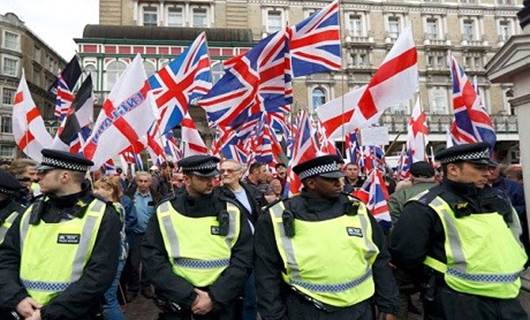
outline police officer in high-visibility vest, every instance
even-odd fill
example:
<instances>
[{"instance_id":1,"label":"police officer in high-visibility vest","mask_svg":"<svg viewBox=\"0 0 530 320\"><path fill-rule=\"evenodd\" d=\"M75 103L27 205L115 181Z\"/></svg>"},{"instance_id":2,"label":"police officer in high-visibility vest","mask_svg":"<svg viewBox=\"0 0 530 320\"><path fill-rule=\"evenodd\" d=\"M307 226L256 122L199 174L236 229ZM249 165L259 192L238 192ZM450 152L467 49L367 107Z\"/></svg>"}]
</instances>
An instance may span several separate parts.
<instances>
[{"instance_id":1,"label":"police officer in high-visibility vest","mask_svg":"<svg viewBox=\"0 0 530 320\"><path fill-rule=\"evenodd\" d=\"M442 164L444 179L441 184L413 198L405 205L403 213L392 232L390 250L394 264L418 277L422 276L424 308L427 319L467 320L471 319L492 320L519 320L528 319L517 298L520 292L521 281L519 276L527 259L519 238L521 227L516 212L503 192L488 186L488 167L491 163L488 143L478 143L451 147L436 154L436 160Z\"/></svg>"},{"instance_id":2,"label":"police officer in high-visibility vest","mask_svg":"<svg viewBox=\"0 0 530 320\"><path fill-rule=\"evenodd\" d=\"M339 157L330 155L318 157L295 166L293 170L301 179L303 187L300 195L272 204L258 221L255 236L255 268L258 299L258 310L263 320L288 319L293 320L336 319L374 320L374 303L378 310L380 319L395 319L399 305L398 290L389 265L390 257L386 248L383 232L362 202L341 192L343 185L340 179L344 176L338 167Z\"/></svg>"},{"instance_id":3,"label":"police officer in high-visibility vest","mask_svg":"<svg viewBox=\"0 0 530 320\"><path fill-rule=\"evenodd\" d=\"M25 319L79 319L86 320L98 318L103 296L114 277L120 251L120 237L121 223L120 218L114 207L93 196L88 183L84 181L86 172L93 163L81 156L72 155L67 152L45 149L42 152L43 159L39 168L39 183L44 196L34 201L14 222L0 247L0 306Z\"/></svg>"},{"instance_id":4,"label":"police officer in high-visibility vest","mask_svg":"<svg viewBox=\"0 0 530 320\"><path fill-rule=\"evenodd\" d=\"M237 319L241 313L239 297L243 294L244 286L252 265L253 246L250 227L235 201L213 193L213 180L218 174L218 158L204 155L196 155L182 159L178 164L184 175L185 187L168 200L161 203L149 223L144 239L142 250L142 258L148 280L154 285L157 299L162 310L159 319Z\"/></svg>"}]
</instances>

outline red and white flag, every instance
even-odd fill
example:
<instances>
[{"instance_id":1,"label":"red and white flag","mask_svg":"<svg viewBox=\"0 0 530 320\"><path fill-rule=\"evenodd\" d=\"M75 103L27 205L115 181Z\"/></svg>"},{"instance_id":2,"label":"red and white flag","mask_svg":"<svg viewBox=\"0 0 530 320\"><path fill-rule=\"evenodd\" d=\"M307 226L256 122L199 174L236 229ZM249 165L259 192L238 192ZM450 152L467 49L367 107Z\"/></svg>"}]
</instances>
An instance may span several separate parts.
<instances>
[{"instance_id":1,"label":"red and white flag","mask_svg":"<svg viewBox=\"0 0 530 320\"><path fill-rule=\"evenodd\" d=\"M195 124L190 115L186 113L181 123L181 138L183 146L184 156L185 157L193 155L208 154L208 149L195 125Z\"/></svg>"},{"instance_id":2,"label":"red and white flag","mask_svg":"<svg viewBox=\"0 0 530 320\"><path fill-rule=\"evenodd\" d=\"M408 152L412 155L412 162L423 161L427 159L426 155L425 148L428 142L427 139L428 129L426 121L427 117L425 113L426 112L422 112L420 104L420 98L418 97L414 108L412 112L411 117L408 121L407 148Z\"/></svg>"},{"instance_id":3,"label":"red and white flag","mask_svg":"<svg viewBox=\"0 0 530 320\"><path fill-rule=\"evenodd\" d=\"M32 99L30 91L23 72L15 97L13 109L12 124L14 137L17 145L27 156L36 161L42 161L41 149L51 147L53 140L51 136L47 131L43 120L37 107Z\"/></svg>"},{"instance_id":4,"label":"red and white flag","mask_svg":"<svg viewBox=\"0 0 530 320\"><path fill-rule=\"evenodd\" d=\"M356 89L321 106L317 109L317 113L330 139L342 138L345 133L349 132L356 128L365 127L377 122L380 116L387 108L412 98L418 90L419 80L417 57L417 53L411 29L407 27L400 35L396 42L368 84Z\"/></svg>"},{"instance_id":5,"label":"red and white flag","mask_svg":"<svg viewBox=\"0 0 530 320\"><path fill-rule=\"evenodd\" d=\"M130 146L134 152L140 152L144 147L139 138L146 135L148 130L157 116L156 110L149 86L146 82L146 76L141 56L137 55L120 77L104 102L101 111L95 124L91 135L87 140L82 151L86 157L94 162L94 168L98 168L106 161Z\"/></svg>"}]
</instances>

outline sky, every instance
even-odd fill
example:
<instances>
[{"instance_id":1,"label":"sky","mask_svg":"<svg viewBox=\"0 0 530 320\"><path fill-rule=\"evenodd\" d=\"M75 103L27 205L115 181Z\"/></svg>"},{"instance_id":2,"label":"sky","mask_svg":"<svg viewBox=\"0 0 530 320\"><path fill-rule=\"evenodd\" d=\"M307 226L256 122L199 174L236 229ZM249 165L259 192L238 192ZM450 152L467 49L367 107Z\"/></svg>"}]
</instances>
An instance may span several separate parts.
<instances>
[{"instance_id":1,"label":"sky","mask_svg":"<svg viewBox=\"0 0 530 320\"><path fill-rule=\"evenodd\" d=\"M13 12L23 21L27 27L50 47L62 56L68 62L75 53L76 45L72 38L81 38L85 24L97 24L99 19L99 0L0 0L0 13L4 14L8 12Z\"/></svg>"}]
</instances>

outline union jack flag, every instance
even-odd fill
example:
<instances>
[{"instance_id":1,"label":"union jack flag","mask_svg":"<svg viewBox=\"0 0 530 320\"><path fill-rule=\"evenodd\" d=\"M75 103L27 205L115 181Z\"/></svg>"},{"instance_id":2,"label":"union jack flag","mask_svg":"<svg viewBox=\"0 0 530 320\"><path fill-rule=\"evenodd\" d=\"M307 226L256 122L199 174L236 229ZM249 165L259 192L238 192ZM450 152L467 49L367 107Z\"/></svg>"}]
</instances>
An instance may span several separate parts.
<instances>
[{"instance_id":1,"label":"union jack flag","mask_svg":"<svg viewBox=\"0 0 530 320\"><path fill-rule=\"evenodd\" d=\"M293 76L297 77L315 73L319 73L340 70L341 68L341 52L339 27L339 1L335 0L323 9L315 13L289 29L289 46L292 63Z\"/></svg>"},{"instance_id":2,"label":"union jack flag","mask_svg":"<svg viewBox=\"0 0 530 320\"><path fill-rule=\"evenodd\" d=\"M405 144L404 144L401 151L399 161L398 160L397 178L400 180L404 180L410 177L411 173L410 174L410 170L413 160L412 154L411 150L407 150Z\"/></svg>"},{"instance_id":3,"label":"union jack flag","mask_svg":"<svg viewBox=\"0 0 530 320\"><path fill-rule=\"evenodd\" d=\"M159 109L160 117L159 123L161 135L172 129L181 123L189 108L189 104L205 95L212 88L210 67L210 63L206 38L206 34L203 31L184 52L159 71L147 79L151 88L156 104Z\"/></svg>"},{"instance_id":4,"label":"union jack flag","mask_svg":"<svg viewBox=\"0 0 530 320\"><path fill-rule=\"evenodd\" d=\"M463 144L481 142L487 142L493 150L496 142L496 136L491 119L487 111L482 104L478 93L471 82L467 77L463 69L458 64L454 56L451 56L451 70L453 89L453 106L455 118L451 125L451 135L455 144Z\"/></svg>"},{"instance_id":5,"label":"union jack flag","mask_svg":"<svg viewBox=\"0 0 530 320\"><path fill-rule=\"evenodd\" d=\"M210 126L230 127L235 130L245 123L258 120L263 112L273 112L278 111L284 106L292 102L291 72L288 52L286 31L282 30L263 39L253 48L243 55L233 59L224 75L215 85L210 92L199 101L199 105L206 110Z\"/></svg>"},{"instance_id":6,"label":"union jack flag","mask_svg":"<svg viewBox=\"0 0 530 320\"><path fill-rule=\"evenodd\" d=\"M389 229L391 221L387 200L389 196L387 188L381 171L376 169L371 171L368 177L361 188L353 193L354 195L366 204L368 209L377 221L384 229Z\"/></svg>"},{"instance_id":7,"label":"union jack flag","mask_svg":"<svg viewBox=\"0 0 530 320\"><path fill-rule=\"evenodd\" d=\"M361 155L361 147L358 141L358 129L346 134L345 140L346 146L346 157L349 163L352 163L357 164L359 159Z\"/></svg>"},{"instance_id":8,"label":"union jack flag","mask_svg":"<svg viewBox=\"0 0 530 320\"><path fill-rule=\"evenodd\" d=\"M54 114L61 122L66 117L75 97L73 93L73 90L81 74L81 68L76 56L75 55L58 76L56 81L51 85L50 91L55 94L55 109Z\"/></svg>"}]
</instances>

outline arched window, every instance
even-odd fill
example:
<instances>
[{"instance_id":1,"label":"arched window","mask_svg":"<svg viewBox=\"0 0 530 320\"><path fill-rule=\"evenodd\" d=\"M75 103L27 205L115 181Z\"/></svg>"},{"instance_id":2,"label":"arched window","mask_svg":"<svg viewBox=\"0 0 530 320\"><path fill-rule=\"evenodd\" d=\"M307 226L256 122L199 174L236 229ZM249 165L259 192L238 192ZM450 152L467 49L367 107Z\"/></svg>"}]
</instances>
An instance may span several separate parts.
<instances>
[{"instance_id":1,"label":"arched window","mask_svg":"<svg viewBox=\"0 0 530 320\"><path fill-rule=\"evenodd\" d=\"M87 71L90 75L92 79L92 83L95 90L97 87L97 82L98 80L97 75L97 71L96 66L92 64L89 64L85 66L85 71Z\"/></svg>"},{"instance_id":2,"label":"arched window","mask_svg":"<svg viewBox=\"0 0 530 320\"><path fill-rule=\"evenodd\" d=\"M106 83L105 87L107 91L110 91L118 79L121 74L126 68L126 64L122 62L118 61L113 61L107 65L106 70Z\"/></svg>"},{"instance_id":3,"label":"arched window","mask_svg":"<svg viewBox=\"0 0 530 320\"><path fill-rule=\"evenodd\" d=\"M155 65L152 63L148 61L144 61L143 63L147 78L148 77L149 77L155 73L156 71Z\"/></svg>"},{"instance_id":4,"label":"arched window","mask_svg":"<svg viewBox=\"0 0 530 320\"><path fill-rule=\"evenodd\" d=\"M320 106L326 103L326 94L325 89L324 89L320 87L317 87L313 89L312 94L312 104L313 110L315 110Z\"/></svg>"}]
</instances>

